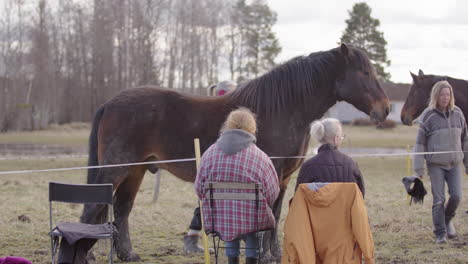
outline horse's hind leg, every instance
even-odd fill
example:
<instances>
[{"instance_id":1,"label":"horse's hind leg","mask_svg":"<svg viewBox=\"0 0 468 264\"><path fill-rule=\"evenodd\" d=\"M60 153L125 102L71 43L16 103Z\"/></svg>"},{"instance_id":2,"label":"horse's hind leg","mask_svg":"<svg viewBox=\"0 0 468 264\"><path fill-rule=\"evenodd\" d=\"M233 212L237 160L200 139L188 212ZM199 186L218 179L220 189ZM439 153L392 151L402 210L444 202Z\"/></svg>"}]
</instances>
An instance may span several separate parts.
<instances>
[{"instance_id":1,"label":"horse's hind leg","mask_svg":"<svg viewBox=\"0 0 468 264\"><path fill-rule=\"evenodd\" d=\"M112 183L114 186L114 190L123 179L129 172L128 167L117 167L113 168L101 168L98 173L100 174L91 182L87 182L90 184L97 184ZM94 224L98 224L102 223L106 220L107 210L107 206L99 204L85 204L83 212L79 220L83 223Z\"/></svg>"},{"instance_id":2,"label":"horse's hind leg","mask_svg":"<svg viewBox=\"0 0 468 264\"><path fill-rule=\"evenodd\" d=\"M143 167L132 167L130 175L119 185L114 195L114 207L115 223L118 230L115 247L118 258L125 262L135 261L139 261L141 260L139 256L133 252L132 246L129 233L128 218L133 206L135 198L141 184L146 169Z\"/></svg>"}]
</instances>

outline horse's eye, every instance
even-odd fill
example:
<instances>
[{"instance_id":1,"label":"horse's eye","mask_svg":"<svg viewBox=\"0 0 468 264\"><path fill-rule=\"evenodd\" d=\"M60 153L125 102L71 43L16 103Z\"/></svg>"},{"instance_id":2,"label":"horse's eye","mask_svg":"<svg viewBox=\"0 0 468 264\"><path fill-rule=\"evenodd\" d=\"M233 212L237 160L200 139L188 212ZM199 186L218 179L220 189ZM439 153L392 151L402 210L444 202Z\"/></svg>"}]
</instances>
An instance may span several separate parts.
<instances>
[{"instance_id":1,"label":"horse's eye","mask_svg":"<svg viewBox=\"0 0 468 264\"><path fill-rule=\"evenodd\" d=\"M363 72L365 76L369 77L370 75L371 74L367 71L365 71Z\"/></svg>"}]
</instances>

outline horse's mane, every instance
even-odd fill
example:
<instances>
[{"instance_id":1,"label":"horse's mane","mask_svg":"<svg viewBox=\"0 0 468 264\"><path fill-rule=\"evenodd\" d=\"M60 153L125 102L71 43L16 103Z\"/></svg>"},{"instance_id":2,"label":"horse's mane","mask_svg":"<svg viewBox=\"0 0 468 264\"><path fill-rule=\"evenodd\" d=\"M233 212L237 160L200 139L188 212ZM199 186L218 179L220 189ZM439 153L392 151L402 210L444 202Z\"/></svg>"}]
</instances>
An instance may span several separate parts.
<instances>
[{"instance_id":1,"label":"horse's mane","mask_svg":"<svg viewBox=\"0 0 468 264\"><path fill-rule=\"evenodd\" d=\"M299 56L292 59L279 65L267 73L257 78L242 84L230 94L230 99L243 105L248 107L257 114L264 114L268 116L287 110L293 107L305 107L311 103L310 100L324 90L329 88L333 83L333 76L335 59L331 49L330 51L315 52L307 56Z\"/></svg>"},{"instance_id":2,"label":"horse's mane","mask_svg":"<svg viewBox=\"0 0 468 264\"><path fill-rule=\"evenodd\" d=\"M424 80L425 78L425 80L429 80L435 82L447 80L450 78L450 79L454 79L448 76L439 75L427 74L429 75L425 75L421 78Z\"/></svg>"}]
</instances>

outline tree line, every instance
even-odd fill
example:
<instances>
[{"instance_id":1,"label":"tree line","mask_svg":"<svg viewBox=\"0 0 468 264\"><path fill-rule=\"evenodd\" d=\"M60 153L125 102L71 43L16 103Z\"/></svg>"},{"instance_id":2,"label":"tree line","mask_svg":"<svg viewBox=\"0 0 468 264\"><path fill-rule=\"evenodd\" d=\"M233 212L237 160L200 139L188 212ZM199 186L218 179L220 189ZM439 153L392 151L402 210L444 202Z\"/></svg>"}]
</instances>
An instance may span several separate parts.
<instances>
[{"instance_id":1,"label":"tree line","mask_svg":"<svg viewBox=\"0 0 468 264\"><path fill-rule=\"evenodd\" d=\"M0 131L46 128L50 123L64 123L90 120L97 107L123 89L146 85L156 85L171 89L205 95L207 87L224 79L240 81L256 77L275 65L275 59L281 48L272 28L276 21L276 15L263 0L244 1L214 0L57 0L47 1L3 0L0 4L0 83Z\"/></svg>"}]
</instances>

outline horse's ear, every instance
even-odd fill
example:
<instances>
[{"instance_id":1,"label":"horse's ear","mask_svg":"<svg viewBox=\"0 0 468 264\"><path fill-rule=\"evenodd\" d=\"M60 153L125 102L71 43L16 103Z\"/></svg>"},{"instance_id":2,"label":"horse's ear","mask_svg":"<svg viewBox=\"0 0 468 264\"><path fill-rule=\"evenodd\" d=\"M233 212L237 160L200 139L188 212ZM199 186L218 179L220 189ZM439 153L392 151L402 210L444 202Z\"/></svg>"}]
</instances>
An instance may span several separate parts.
<instances>
[{"instance_id":1,"label":"horse's ear","mask_svg":"<svg viewBox=\"0 0 468 264\"><path fill-rule=\"evenodd\" d=\"M418 76L414 74L410 71L411 77L412 75L413 82L416 82L414 83L418 82Z\"/></svg>"},{"instance_id":2,"label":"horse's ear","mask_svg":"<svg viewBox=\"0 0 468 264\"><path fill-rule=\"evenodd\" d=\"M346 61L348 61L349 57L349 50L348 46L344 43L342 43L340 47L341 52Z\"/></svg>"},{"instance_id":3,"label":"horse's ear","mask_svg":"<svg viewBox=\"0 0 468 264\"><path fill-rule=\"evenodd\" d=\"M420 68L418 73L419 77L423 77L424 75L424 73Z\"/></svg>"}]
</instances>

